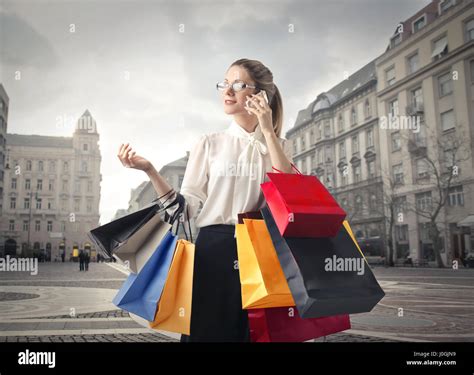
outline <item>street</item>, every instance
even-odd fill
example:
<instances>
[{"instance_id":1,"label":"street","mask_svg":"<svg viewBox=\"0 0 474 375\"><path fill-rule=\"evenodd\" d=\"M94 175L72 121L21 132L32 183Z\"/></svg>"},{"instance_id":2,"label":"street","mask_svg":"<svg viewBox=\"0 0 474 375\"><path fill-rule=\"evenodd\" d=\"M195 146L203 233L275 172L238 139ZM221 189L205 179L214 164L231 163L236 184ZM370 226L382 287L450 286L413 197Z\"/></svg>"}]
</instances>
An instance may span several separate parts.
<instances>
[{"instance_id":1,"label":"street","mask_svg":"<svg viewBox=\"0 0 474 375\"><path fill-rule=\"evenodd\" d=\"M79 272L78 263L39 263L38 275L22 272L0 272L0 341L15 342L175 342L180 335L154 331L146 327L142 321L115 307L111 302L126 276L126 272L120 264L91 263L88 272ZM378 266L372 268L386 295L378 305L369 313L351 315L351 330L314 340L318 342L474 342L474 269L386 268Z\"/></svg>"}]
</instances>

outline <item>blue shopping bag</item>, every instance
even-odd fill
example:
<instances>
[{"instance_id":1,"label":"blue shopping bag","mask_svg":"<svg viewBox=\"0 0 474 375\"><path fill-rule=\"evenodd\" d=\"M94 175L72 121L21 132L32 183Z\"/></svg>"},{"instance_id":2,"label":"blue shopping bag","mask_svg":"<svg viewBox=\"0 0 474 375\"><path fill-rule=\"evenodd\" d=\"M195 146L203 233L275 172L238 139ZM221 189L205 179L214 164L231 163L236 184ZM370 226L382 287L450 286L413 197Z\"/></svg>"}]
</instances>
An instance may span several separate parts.
<instances>
[{"instance_id":1,"label":"blue shopping bag","mask_svg":"<svg viewBox=\"0 0 474 375\"><path fill-rule=\"evenodd\" d=\"M130 274L113 300L113 302L117 307L139 316L149 321L154 320L158 302L161 296L166 281L177 243L177 238L170 230L163 238L155 251L148 260L138 274L130 273Z\"/></svg>"}]
</instances>

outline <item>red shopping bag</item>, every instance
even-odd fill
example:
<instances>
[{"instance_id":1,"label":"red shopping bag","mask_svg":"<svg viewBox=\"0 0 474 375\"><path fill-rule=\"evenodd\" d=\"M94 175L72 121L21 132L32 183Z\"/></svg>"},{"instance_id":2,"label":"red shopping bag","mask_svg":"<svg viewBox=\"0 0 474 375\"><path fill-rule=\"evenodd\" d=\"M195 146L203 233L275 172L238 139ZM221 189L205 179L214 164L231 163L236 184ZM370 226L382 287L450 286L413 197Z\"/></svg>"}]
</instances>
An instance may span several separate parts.
<instances>
[{"instance_id":1,"label":"red shopping bag","mask_svg":"<svg viewBox=\"0 0 474 375\"><path fill-rule=\"evenodd\" d=\"M252 309L248 310L248 313L251 342L301 342L343 331L351 328L349 315L342 315L327 317L303 319L299 316L296 308L292 307L280 307L276 308Z\"/></svg>"},{"instance_id":2,"label":"red shopping bag","mask_svg":"<svg viewBox=\"0 0 474 375\"><path fill-rule=\"evenodd\" d=\"M269 208L282 236L287 237L334 237L339 231L346 216L346 212L342 209L321 182L314 176L301 174L292 163L293 168L298 172L297 174L277 173L267 173L269 181L260 185Z\"/></svg>"}]
</instances>

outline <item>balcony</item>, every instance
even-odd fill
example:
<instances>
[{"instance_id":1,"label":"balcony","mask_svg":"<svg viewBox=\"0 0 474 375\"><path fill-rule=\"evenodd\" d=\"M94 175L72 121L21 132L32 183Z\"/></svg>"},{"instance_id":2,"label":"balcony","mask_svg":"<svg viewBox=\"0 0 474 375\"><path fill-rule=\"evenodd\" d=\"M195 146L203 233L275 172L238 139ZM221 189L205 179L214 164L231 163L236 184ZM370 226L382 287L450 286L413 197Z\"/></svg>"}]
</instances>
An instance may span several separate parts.
<instances>
[{"instance_id":1,"label":"balcony","mask_svg":"<svg viewBox=\"0 0 474 375\"><path fill-rule=\"evenodd\" d=\"M420 138L422 139L410 139L408 142L408 149L411 154L418 157L426 155L427 148L425 138Z\"/></svg>"},{"instance_id":2,"label":"balcony","mask_svg":"<svg viewBox=\"0 0 474 375\"><path fill-rule=\"evenodd\" d=\"M423 114L424 112L424 107L423 103L414 103L412 104L407 106L406 109L406 114L412 116L412 115L416 115Z\"/></svg>"}]
</instances>

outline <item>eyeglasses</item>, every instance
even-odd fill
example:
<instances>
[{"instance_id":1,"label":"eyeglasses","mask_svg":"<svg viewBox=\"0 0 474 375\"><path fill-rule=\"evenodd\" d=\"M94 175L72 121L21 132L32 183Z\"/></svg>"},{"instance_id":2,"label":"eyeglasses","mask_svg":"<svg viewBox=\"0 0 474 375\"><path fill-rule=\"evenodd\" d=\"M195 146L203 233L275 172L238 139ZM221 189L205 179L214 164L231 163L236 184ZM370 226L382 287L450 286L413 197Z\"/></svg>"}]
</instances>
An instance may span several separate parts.
<instances>
[{"instance_id":1,"label":"eyeglasses","mask_svg":"<svg viewBox=\"0 0 474 375\"><path fill-rule=\"evenodd\" d=\"M247 88L256 88L256 86L249 85L245 83L242 81L235 81L231 84L225 81L221 81L223 82L219 82L215 85L217 90L223 91L228 88L231 87L234 92L238 92L243 90Z\"/></svg>"}]
</instances>

